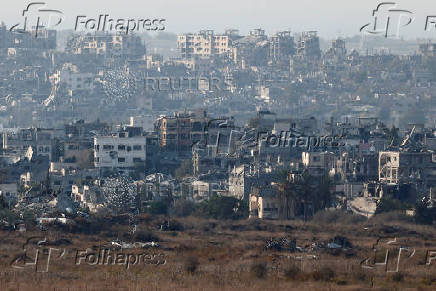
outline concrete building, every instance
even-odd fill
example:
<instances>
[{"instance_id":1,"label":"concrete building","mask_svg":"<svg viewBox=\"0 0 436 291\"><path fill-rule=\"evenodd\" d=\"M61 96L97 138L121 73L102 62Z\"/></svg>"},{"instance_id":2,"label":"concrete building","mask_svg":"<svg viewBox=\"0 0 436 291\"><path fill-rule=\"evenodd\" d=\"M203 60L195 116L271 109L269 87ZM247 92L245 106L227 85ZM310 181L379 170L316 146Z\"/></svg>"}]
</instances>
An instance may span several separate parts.
<instances>
[{"instance_id":1,"label":"concrete building","mask_svg":"<svg viewBox=\"0 0 436 291\"><path fill-rule=\"evenodd\" d=\"M66 52L74 54L101 55L110 53L122 55L128 55L134 58L140 58L146 55L146 49L139 36L117 34L113 35L109 34L87 34L85 35L74 35L68 42Z\"/></svg>"},{"instance_id":2,"label":"concrete building","mask_svg":"<svg viewBox=\"0 0 436 291\"><path fill-rule=\"evenodd\" d=\"M237 167L235 166L232 168L229 174L229 178L228 182L229 188L229 195L236 198L241 199L248 200L250 191L251 191L251 187L257 179L255 175L250 171L250 166L244 164Z\"/></svg>"},{"instance_id":3,"label":"concrete building","mask_svg":"<svg viewBox=\"0 0 436 291\"><path fill-rule=\"evenodd\" d=\"M420 182L427 186L436 186L436 163L433 159L433 156L431 152L412 152L390 151L383 151L379 153L379 177L378 175L379 182L390 184L411 183Z\"/></svg>"},{"instance_id":4,"label":"concrete building","mask_svg":"<svg viewBox=\"0 0 436 291\"><path fill-rule=\"evenodd\" d=\"M307 32L302 32L302 33L297 45L297 54L304 57L311 59L319 59L321 55L320 45L319 38L316 31L305 31Z\"/></svg>"},{"instance_id":5,"label":"concrete building","mask_svg":"<svg viewBox=\"0 0 436 291\"><path fill-rule=\"evenodd\" d=\"M321 176L330 172L334 168L335 162L335 155L330 152L302 152L302 162L312 176Z\"/></svg>"},{"instance_id":6,"label":"concrete building","mask_svg":"<svg viewBox=\"0 0 436 291\"><path fill-rule=\"evenodd\" d=\"M142 128L126 127L122 130L109 134L103 135L105 134L94 136L94 166L97 168L130 168L134 167L138 164L145 164L146 158L146 138L142 133Z\"/></svg>"},{"instance_id":7,"label":"concrete building","mask_svg":"<svg viewBox=\"0 0 436 291\"><path fill-rule=\"evenodd\" d=\"M276 188L270 187L264 188L254 188L250 194L249 205L249 218L270 219L279 219L279 201L278 194Z\"/></svg>"},{"instance_id":8,"label":"concrete building","mask_svg":"<svg viewBox=\"0 0 436 291\"><path fill-rule=\"evenodd\" d=\"M200 112L183 112L175 113L174 116L162 116L155 122L155 126L158 133L161 149L166 152L174 152L180 154L191 152L193 144L197 143L203 138L204 130L207 120L206 112L202 111Z\"/></svg>"},{"instance_id":9,"label":"concrete building","mask_svg":"<svg viewBox=\"0 0 436 291\"><path fill-rule=\"evenodd\" d=\"M281 62L286 62L289 64L290 57L295 53L295 46L294 39L290 31L282 31L284 32L279 32L272 36L269 40L269 55L270 61L274 63Z\"/></svg>"},{"instance_id":10,"label":"concrete building","mask_svg":"<svg viewBox=\"0 0 436 291\"><path fill-rule=\"evenodd\" d=\"M57 141L56 139L60 134L58 130L51 129L33 128L27 129L22 129L17 132L3 132L3 140L2 149L4 150L21 152L19 151L27 151L31 147L33 155L38 156L47 156L52 161L56 153Z\"/></svg>"},{"instance_id":11,"label":"concrete building","mask_svg":"<svg viewBox=\"0 0 436 291\"><path fill-rule=\"evenodd\" d=\"M208 58L212 56L224 54L228 53L232 51L231 43L230 39L228 35L215 35L213 30L203 30L196 34L189 34L179 35L177 38L177 46L180 51L182 58L188 59L200 57L204 58Z\"/></svg>"},{"instance_id":12,"label":"concrete building","mask_svg":"<svg viewBox=\"0 0 436 291\"><path fill-rule=\"evenodd\" d=\"M419 47L419 53L425 57L432 57L436 56L436 43L428 43L424 44L420 44Z\"/></svg>"},{"instance_id":13,"label":"concrete building","mask_svg":"<svg viewBox=\"0 0 436 291\"><path fill-rule=\"evenodd\" d=\"M66 64L61 70L57 72L60 82L65 85L67 90L73 90L71 91L81 90L85 90L90 91L94 90L94 77L95 77L93 73L85 72L79 72L76 66L70 64Z\"/></svg>"}]
</instances>

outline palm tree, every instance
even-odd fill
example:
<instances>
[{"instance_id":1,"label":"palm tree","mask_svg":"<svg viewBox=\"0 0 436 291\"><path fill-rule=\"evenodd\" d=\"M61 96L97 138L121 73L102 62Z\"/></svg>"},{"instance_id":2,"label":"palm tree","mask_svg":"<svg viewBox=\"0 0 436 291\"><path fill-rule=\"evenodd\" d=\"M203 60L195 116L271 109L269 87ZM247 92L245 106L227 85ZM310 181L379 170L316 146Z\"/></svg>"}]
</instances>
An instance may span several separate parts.
<instances>
[{"instance_id":1,"label":"palm tree","mask_svg":"<svg viewBox=\"0 0 436 291\"><path fill-rule=\"evenodd\" d=\"M315 190L314 192L313 185L313 178L309 173L308 171L304 171L301 175L295 186L296 186L297 197L299 201L303 202L303 209L304 221L307 221L308 209L308 203L312 203L313 205ZM312 216L313 214L313 206L312 208Z\"/></svg>"},{"instance_id":2,"label":"palm tree","mask_svg":"<svg viewBox=\"0 0 436 291\"><path fill-rule=\"evenodd\" d=\"M278 185L279 193L279 203L280 201L279 210L279 215L281 219L288 219L294 216L295 212L295 206L296 194L295 190L288 179L288 171L284 171L279 174L280 176Z\"/></svg>"},{"instance_id":3,"label":"palm tree","mask_svg":"<svg viewBox=\"0 0 436 291\"><path fill-rule=\"evenodd\" d=\"M330 190L332 185L332 181L330 177L328 175L324 175L320 180L318 184L316 195L315 203L316 203L315 207L314 207L316 211L325 209L326 208L330 206L332 199L332 194Z\"/></svg>"}]
</instances>

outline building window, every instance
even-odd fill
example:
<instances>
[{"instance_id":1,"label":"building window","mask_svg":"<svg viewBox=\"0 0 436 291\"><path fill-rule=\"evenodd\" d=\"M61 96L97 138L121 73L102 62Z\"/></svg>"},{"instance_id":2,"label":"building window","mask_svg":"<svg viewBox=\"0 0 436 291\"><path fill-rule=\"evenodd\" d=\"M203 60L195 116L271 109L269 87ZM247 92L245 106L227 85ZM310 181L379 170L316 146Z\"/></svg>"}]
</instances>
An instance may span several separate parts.
<instances>
[{"instance_id":1,"label":"building window","mask_svg":"<svg viewBox=\"0 0 436 291\"><path fill-rule=\"evenodd\" d=\"M138 151L142 150L142 146L140 145L134 145L133 148L134 151Z\"/></svg>"},{"instance_id":2,"label":"building window","mask_svg":"<svg viewBox=\"0 0 436 291\"><path fill-rule=\"evenodd\" d=\"M126 159L124 158L118 158L118 162L121 163L125 163Z\"/></svg>"},{"instance_id":3,"label":"building window","mask_svg":"<svg viewBox=\"0 0 436 291\"><path fill-rule=\"evenodd\" d=\"M125 150L126 149L125 145L118 145L118 150Z\"/></svg>"}]
</instances>

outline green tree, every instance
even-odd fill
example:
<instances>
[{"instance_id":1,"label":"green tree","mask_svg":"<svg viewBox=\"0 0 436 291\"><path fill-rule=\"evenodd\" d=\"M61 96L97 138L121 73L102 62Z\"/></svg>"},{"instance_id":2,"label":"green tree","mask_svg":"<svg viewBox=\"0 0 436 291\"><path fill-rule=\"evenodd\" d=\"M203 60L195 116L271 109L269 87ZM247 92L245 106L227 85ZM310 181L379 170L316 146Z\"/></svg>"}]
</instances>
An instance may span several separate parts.
<instances>
[{"instance_id":1,"label":"green tree","mask_svg":"<svg viewBox=\"0 0 436 291\"><path fill-rule=\"evenodd\" d=\"M194 202L184 199L179 199L181 200L176 200L173 207L171 209L171 214L181 217L185 217L191 215L195 210L195 206Z\"/></svg>"},{"instance_id":2,"label":"green tree","mask_svg":"<svg viewBox=\"0 0 436 291\"><path fill-rule=\"evenodd\" d=\"M299 200L303 203L303 213L304 221L307 221L308 211L308 207L309 203L313 203L314 199L315 190L313 188L313 178L306 170L297 181L296 185L295 183L296 188L297 198ZM312 216L313 214L313 205L312 207Z\"/></svg>"},{"instance_id":3,"label":"green tree","mask_svg":"<svg viewBox=\"0 0 436 291\"><path fill-rule=\"evenodd\" d=\"M375 214L377 214L401 210L405 210L409 207L404 203L403 203L399 200L394 198L384 197L383 197L378 204L376 210Z\"/></svg>"},{"instance_id":4,"label":"green tree","mask_svg":"<svg viewBox=\"0 0 436 291\"><path fill-rule=\"evenodd\" d=\"M436 219L436 208L432 207L430 207L430 202L427 200L423 200L418 202L417 202L415 206L415 217L414 217L416 222L422 224L427 224L431 225Z\"/></svg>"},{"instance_id":5,"label":"green tree","mask_svg":"<svg viewBox=\"0 0 436 291\"><path fill-rule=\"evenodd\" d=\"M166 203L162 201L153 201L155 202L151 202L147 212L151 214L159 215L160 214L167 214L168 210L168 207Z\"/></svg>"},{"instance_id":6,"label":"green tree","mask_svg":"<svg viewBox=\"0 0 436 291\"><path fill-rule=\"evenodd\" d=\"M325 175L325 176L321 177L318 184L317 191L316 191L313 203L314 205L314 211L316 212L320 210L323 210L331 206L332 201L332 197L331 188L333 184L333 182L329 176Z\"/></svg>"},{"instance_id":7,"label":"green tree","mask_svg":"<svg viewBox=\"0 0 436 291\"><path fill-rule=\"evenodd\" d=\"M400 145L399 128L396 128L393 124L391 128L392 129L386 128L384 128L384 132L386 136L387 136L389 140L389 144L392 146L398 146Z\"/></svg>"},{"instance_id":8,"label":"green tree","mask_svg":"<svg viewBox=\"0 0 436 291\"><path fill-rule=\"evenodd\" d=\"M279 195L279 217L282 219L289 219L295 215L295 209L297 194L295 190L292 186L288 178L289 171L283 171L278 174L279 181L278 185Z\"/></svg>"},{"instance_id":9,"label":"green tree","mask_svg":"<svg viewBox=\"0 0 436 291\"><path fill-rule=\"evenodd\" d=\"M208 200L199 205L198 210L198 214L205 217L217 219L239 219L248 217L248 206L247 202L231 197L214 195Z\"/></svg>"}]
</instances>

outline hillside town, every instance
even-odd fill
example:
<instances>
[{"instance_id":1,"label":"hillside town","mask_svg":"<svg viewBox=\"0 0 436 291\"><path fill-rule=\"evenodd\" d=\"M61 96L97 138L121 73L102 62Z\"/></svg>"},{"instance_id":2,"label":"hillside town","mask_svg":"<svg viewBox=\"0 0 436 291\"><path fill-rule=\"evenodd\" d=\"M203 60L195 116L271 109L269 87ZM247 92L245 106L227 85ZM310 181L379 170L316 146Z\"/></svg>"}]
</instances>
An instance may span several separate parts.
<instances>
[{"instance_id":1,"label":"hillside town","mask_svg":"<svg viewBox=\"0 0 436 291\"><path fill-rule=\"evenodd\" d=\"M340 209L369 219L378 212L397 210L431 225L436 219L435 197L436 172L436 43L423 42L411 54L394 54L388 49L347 49L347 39L336 38L323 50L317 31L292 32L282 31L269 36L261 28L242 36L235 28L222 33L206 30L169 37L177 56L162 55L156 48L150 50L146 38L138 34L101 33L70 33L62 46L55 30L39 30L38 35L13 33L2 23L0 31L0 187L1 212L0 223L3 227L17 228L28 218L41 227L54 222L69 224L78 216L138 214L143 213L186 216L199 213L218 219L309 220L319 211Z\"/></svg>"}]
</instances>

